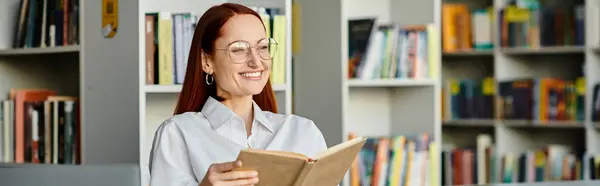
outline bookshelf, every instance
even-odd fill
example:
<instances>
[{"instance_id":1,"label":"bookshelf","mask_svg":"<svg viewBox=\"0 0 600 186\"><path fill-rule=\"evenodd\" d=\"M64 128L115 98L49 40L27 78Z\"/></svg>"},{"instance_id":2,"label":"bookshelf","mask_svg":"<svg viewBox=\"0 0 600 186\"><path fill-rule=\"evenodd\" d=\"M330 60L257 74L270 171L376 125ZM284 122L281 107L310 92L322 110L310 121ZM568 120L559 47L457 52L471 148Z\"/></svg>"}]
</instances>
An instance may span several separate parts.
<instances>
[{"instance_id":1,"label":"bookshelf","mask_svg":"<svg viewBox=\"0 0 600 186\"><path fill-rule=\"evenodd\" d=\"M464 157L465 152L470 151L469 155L480 155L490 149L492 158L491 165L481 166L485 160L470 159L466 162L477 164L478 175L482 175L480 169L494 176L488 177L479 177L469 181L461 180L462 184L479 184L504 182L498 177L503 174L516 174L511 179L516 182L538 179L537 184L575 185L596 184L590 169L596 165L589 159L598 155L600 140L597 126L592 118L596 94L593 89L598 83L597 73L600 68L596 47L599 40L598 33L599 5L597 1L586 0L576 1L543 1L539 4L534 1L519 1L519 7L511 7L508 0L488 0L484 1L464 0L443 0L442 15L451 26L442 26L442 105L442 146L443 156L448 162L457 163L456 160L448 159L451 152L454 156L460 153ZM567 178L547 171L544 179L537 175L520 178L516 176L527 171L519 167L522 163L519 158L528 161L542 159L534 154L543 150L549 151L551 160L541 160L551 171L564 170L556 167L555 159L560 160L570 154L570 158L578 158L580 165L578 173ZM511 32L502 32L502 28L506 27L499 19L518 22L525 20L532 21L526 16L515 16L519 11L525 15L534 15L535 7L543 7L544 13L538 14L541 24L528 22L529 26L520 28L540 28L539 38L534 30L529 36ZM545 25L566 24L570 22L548 21L550 12L559 12L562 20L572 20L570 29L563 32ZM442 178L451 181L452 174L462 171L454 168L444 168ZM457 26L458 18L451 20L452 15L467 15L466 26ZM460 38L456 44L450 44L451 38ZM493 48L478 47L489 43L493 44ZM509 165L513 171L498 167ZM530 9L518 9L527 5ZM532 185L536 183L519 183L525 185ZM549 95L558 95L557 99ZM512 159L513 163L505 162Z\"/></svg>"},{"instance_id":2,"label":"bookshelf","mask_svg":"<svg viewBox=\"0 0 600 186\"><path fill-rule=\"evenodd\" d=\"M178 94L181 90L182 86L178 83L169 84L155 83L147 83L145 80L146 71L145 36L145 14L151 13L169 13L173 16L179 13L188 13L197 16L193 22L195 23L206 10L212 6L222 3L224 1L202 1L180 0L175 1L149 0L139 0L140 9L138 23L138 40L139 56L137 61L139 65L139 80L140 92L139 96L140 102L140 112L139 110L141 139L140 140L140 162L142 169L144 185L148 180L148 169L149 153L156 128L167 118L173 114ZM274 60L274 69L276 63L285 67L279 69L284 70L283 76L280 76L281 80L272 80L276 98L278 103L279 113L292 113L291 51L291 0L285 0L267 1L265 0L242 0L238 1L225 1L228 2L239 3L251 7L255 7L263 16L268 14L260 10L265 8L278 9L280 13L274 12L270 17L279 16L284 16L283 22L270 23L275 27L271 33L280 32L282 31L286 33L280 38L274 38L279 42L278 53L284 54L279 63ZM270 37L278 37L275 34ZM276 73L274 70L272 76Z\"/></svg>"},{"instance_id":3,"label":"bookshelf","mask_svg":"<svg viewBox=\"0 0 600 186\"><path fill-rule=\"evenodd\" d=\"M77 143L80 148L72 150L80 153L76 163L87 164L120 163L139 164L139 104L137 72L138 65L132 62L137 60L138 47L135 27L122 26L115 38L105 39L100 32L101 24L101 1L70 1L64 18L69 21L58 22L55 16L47 16L46 26L55 25L58 29L62 23L68 29L55 32L55 37L50 37L50 29L41 31L43 21L32 19L27 28L33 31L24 38L34 38L25 47L13 45L17 27L18 14L21 10L21 0L8 0L0 2L0 11L3 18L0 22L0 94L2 102L8 102L9 92L12 88L25 89L48 89L60 96L71 96L76 98L78 107L74 111L80 118L73 120L80 134L73 137L81 139ZM138 3L134 1L121 1L119 7L121 11L119 22L123 25L135 25ZM53 2L51 1L38 1L40 6L34 6L40 10L44 10L42 2ZM49 40L44 48L41 44L44 37ZM43 11L31 11L26 8L27 12L41 12L38 17L43 17ZM47 13L53 12L51 6L46 6ZM3 163L21 163L13 161L3 161ZM66 161L60 164L71 164ZM10 129L15 130L14 124ZM12 149L12 153L18 150Z\"/></svg>"},{"instance_id":4,"label":"bookshelf","mask_svg":"<svg viewBox=\"0 0 600 186\"><path fill-rule=\"evenodd\" d=\"M349 132L372 137L410 134L428 132L435 141L451 146L466 147L475 145L478 134L489 134L498 153L518 153L552 143L571 146L581 145L586 148L588 157L599 154L600 124L591 119L593 112L594 87L600 79L597 72L600 67L600 25L597 21L599 6L595 1L585 0L585 46L557 46L538 49L508 48L479 51L433 52L431 61L433 69L430 78L412 79L348 79L348 19L379 16L378 23L396 22L403 24L432 24L437 28L438 38L442 35L442 23L441 0L377 0L368 2L357 0L320 1L316 0L297 0L300 11L302 45L295 56L292 70L291 42L286 42L285 83L274 85L281 113L294 113L314 120L324 134L329 146L345 141ZM145 14L151 12L189 12L200 15L209 7L222 1L197 1L185 0L167 1L155 0L119 1L119 29L114 38L103 38L101 31L101 1L72 1L79 3L78 44L53 47L12 48L12 43L20 0L0 0L0 16L12 18L0 20L0 94L6 98L11 88L45 88L56 91L58 95L75 96L80 102L81 164L104 164L123 163L138 164L142 167L143 183L147 184L147 172L148 154L155 129L163 120L171 115L181 86L176 84L148 85L145 81ZM445 106L440 95L445 93L444 83L451 78L481 78L490 76L499 81L525 77L542 77L550 75L569 77L585 76L585 119L581 121L559 121L541 125L526 120L450 118L441 117ZM291 32L291 0L235 0L248 6L281 8L286 16L286 31ZM598 185L587 181L542 183L549 185ZM506 3L502 0L488 1L486 5L500 8ZM585 170L589 170L590 164L584 161ZM584 179L589 180L591 176L586 172ZM287 34L286 41L291 41L291 34Z\"/></svg>"},{"instance_id":5,"label":"bookshelf","mask_svg":"<svg viewBox=\"0 0 600 186\"><path fill-rule=\"evenodd\" d=\"M148 180L148 157L156 127L173 113L181 84L175 82L158 84L146 82L146 64L145 17L147 13L191 13L200 16L211 6L223 3L223 1L199 1L181 0L173 1L149 0L118 1L118 22L119 26L116 35L111 38L104 38L102 31L102 1L70 1L74 4L78 2L79 12L74 14L81 20L74 27L79 31L76 38L78 42L72 45L49 47L13 47L14 32L21 0L9 0L0 2L0 14L10 19L0 19L0 95L4 101L12 88L43 88L55 91L57 95L76 96L81 108L76 111L80 114L81 164L105 164L124 163L140 165L142 172L142 181L145 186ZM287 0L269 1L261 0L243 1L237 2L251 7L280 9L276 16L283 16L282 22L277 22L277 32L285 32L278 40L280 44L277 52L282 53L280 63L284 72L278 71L280 83L273 84L280 113L292 113L291 52L291 1Z\"/></svg>"},{"instance_id":6,"label":"bookshelf","mask_svg":"<svg viewBox=\"0 0 600 186\"><path fill-rule=\"evenodd\" d=\"M495 182L489 185L577 185L598 184L590 180L589 169L589 157L598 153L598 125L590 119L592 105L591 95L598 78L594 75L598 65L598 24L598 2L585 2L585 45L549 46L535 49L510 47L495 48L499 42L495 34L500 25L492 22L487 26L477 28L479 50L471 49L472 43L467 43L469 50L444 51L445 29L442 22L451 16L443 16L442 3L464 3L470 6L469 13L477 8L494 7L498 10L508 2L501 0L446 0L434 1L382 0L365 2L350 0L324 2L304 0L299 2L302 10L301 17L302 22L301 37L312 39L303 41L298 54L293 57L296 61L294 68L294 97L296 114L313 119L323 133L330 146L346 140L349 132L364 136L379 137L429 132L437 142L441 142L442 157L446 158L447 152L456 149L471 149L471 155L486 153L486 146L492 146L497 159L490 160L490 164L498 167L503 165L502 157L512 154L513 161L517 162L519 153L543 149L547 145L555 144L560 146L584 148L588 151L581 164L582 181L572 181L548 179L535 183L501 183ZM393 79L360 80L347 78L348 74L349 18L368 18L376 16L381 23L394 22L405 24L435 24L440 34L440 67L429 80L399 80ZM508 113L502 113L502 117L496 117L499 105L496 98L505 96L500 87L501 83L523 78L544 77L555 76L573 80L574 85L577 77L585 77L585 88L572 90L574 96L577 90L585 92L584 99L575 110L571 117L576 117L576 113L585 113L584 119L569 121L551 121L511 118ZM491 96L486 98L487 104L477 106L478 117L452 117L449 94L452 87L447 84L449 80L475 79L481 81L486 77L490 78L485 84ZM439 180L444 185L456 185L448 173L458 171L446 168L448 159L442 159L439 169ZM474 169L485 170L497 179L500 174L497 170L485 166L486 159ZM484 176L471 183L458 183L458 185L485 184L477 181L493 178ZM313 76L300 73L310 71L321 76ZM455 31L457 35L470 33L470 31ZM343 185L350 185L351 180L347 177ZM497 12L492 8L490 12L496 16Z\"/></svg>"},{"instance_id":7,"label":"bookshelf","mask_svg":"<svg viewBox=\"0 0 600 186\"><path fill-rule=\"evenodd\" d=\"M348 140L348 133L375 138L427 133L431 139L438 142L441 138L441 108L439 95L441 90L439 66L440 62L439 43L439 2L435 0L376 0L370 1L346 0L319 1L315 0L297 0L300 11L299 16L301 21L300 36L302 43L298 52L294 56L294 113L313 120L322 132L329 146ZM415 45L428 47L431 52L424 54L430 60L423 60L424 64L430 71L421 76L413 77L406 77L399 72L382 75L354 75L354 71L349 69L350 42L349 35L352 27L348 21L368 19L376 16L375 25L385 26L399 23L401 29L413 25L421 25L430 26L434 29L416 33L428 33L427 37L418 37L427 41ZM350 176L346 176L342 185L349 186ZM368 62L361 62L358 66L365 64L361 69L368 69ZM440 179L432 179L431 184L436 185L434 181ZM372 58L365 57L367 61Z\"/></svg>"}]
</instances>

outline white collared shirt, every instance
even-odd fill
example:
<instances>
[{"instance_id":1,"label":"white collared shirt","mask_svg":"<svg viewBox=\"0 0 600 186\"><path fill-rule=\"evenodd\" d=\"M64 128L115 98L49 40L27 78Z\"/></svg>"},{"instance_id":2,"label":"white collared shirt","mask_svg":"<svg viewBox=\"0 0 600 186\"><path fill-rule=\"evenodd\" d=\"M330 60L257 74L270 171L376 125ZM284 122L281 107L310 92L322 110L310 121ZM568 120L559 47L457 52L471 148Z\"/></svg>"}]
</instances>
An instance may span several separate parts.
<instances>
[{"instance_id":1,"label":"white collared shirt","mask_svg":"<svg viewBox=\"0 0 600 186\"><path fill-rule=\"evenodd\" d=\"M251 136L247 137L244 121L224 105L213 98L208 98L201 112L188 112L171 117L162 123L156 131L150 155L149 167L151 176L150 181L150 186L196 186L202 180L210 164L234 161L240 150L250 147L256 149L280 150L300 153L312 158L327 148L325 141L322 134L313 121L299 116L277 114L261 110L254 102L254 119Z\"/></svg>"}]
</instances>

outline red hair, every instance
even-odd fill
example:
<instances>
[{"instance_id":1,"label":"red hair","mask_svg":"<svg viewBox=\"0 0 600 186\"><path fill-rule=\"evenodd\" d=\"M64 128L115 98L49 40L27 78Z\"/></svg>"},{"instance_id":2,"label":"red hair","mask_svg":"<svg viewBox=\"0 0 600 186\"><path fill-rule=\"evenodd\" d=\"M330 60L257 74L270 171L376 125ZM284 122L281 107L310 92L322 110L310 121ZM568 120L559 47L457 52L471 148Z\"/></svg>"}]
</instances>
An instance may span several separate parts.
<instances>
[{"instance_id":1,"label":"red hair","mask_svg":"<svg viewBox=\"0 0 600 186\"><path fill-rule=\"evenodd\" d=\"M187 112L197 112L201 110L209 96L221 101L223 100L217 96L216 82L209 85L206 84L206 73L202 70L201 51L214 51L214 44L216 39L221 36L221 28L229 19L238 14L248 14L253 15L262 21L260 15L252 9L242 5L231 3L226 3L209 8L202 16L199 20L195 29L191 45L183 87L174 113L175 115ZM253 99L262 110L269 111L277 114L277 106L270 80L268 80L261 93L253 96Z\"/></svg>"}]
</instances>

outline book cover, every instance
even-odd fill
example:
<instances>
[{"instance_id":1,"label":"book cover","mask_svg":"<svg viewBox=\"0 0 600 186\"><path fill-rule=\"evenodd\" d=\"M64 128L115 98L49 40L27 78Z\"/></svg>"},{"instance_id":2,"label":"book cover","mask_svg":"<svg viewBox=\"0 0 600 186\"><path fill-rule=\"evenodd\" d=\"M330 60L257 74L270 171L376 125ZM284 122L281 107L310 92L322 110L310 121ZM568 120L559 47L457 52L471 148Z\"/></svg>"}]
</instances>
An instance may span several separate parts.
<instances>
[{"instance_id":1,"label":"book cover","mask_svg":"<svg viewBox=\"0 0 600 186\"><path fill-rule=\"evenodd\" d=\"M291 152L251 149L246 149L241 151L237 159L242 161L243 165L237 170L256 170L259 174L259 182L256 186L273 186L282 185L305 186L313 185L334 186L340 183L352 163L365 143L366 138L362 137L355 138L330 148L322 152L314 158L308 157L302 154Z\"/></svg>"}]
</instances>

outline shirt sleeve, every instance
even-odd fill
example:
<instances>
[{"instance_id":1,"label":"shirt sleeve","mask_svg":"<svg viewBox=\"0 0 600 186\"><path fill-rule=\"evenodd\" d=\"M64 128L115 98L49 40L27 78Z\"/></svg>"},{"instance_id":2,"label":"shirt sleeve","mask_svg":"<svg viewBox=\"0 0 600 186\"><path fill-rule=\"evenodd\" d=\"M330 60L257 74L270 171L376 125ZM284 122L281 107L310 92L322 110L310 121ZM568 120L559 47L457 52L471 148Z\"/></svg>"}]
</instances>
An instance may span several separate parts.
<instances>
[{"instance_id":1,"label":"shirt sleeve","mask_svg":"<svg viewBox=\"0 0 600 186\"><path fill-rule=\"evenodd\" d=\"M155 185L184 186L198 186L198 182L193 174L183 136L177 125L170 120L167 120L159 126L155 134L150 155L149 169L150 173L150 185L155 186Z\"/></svg>"}]
</instances>

